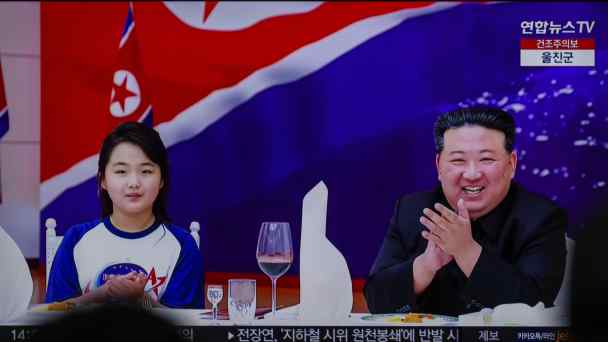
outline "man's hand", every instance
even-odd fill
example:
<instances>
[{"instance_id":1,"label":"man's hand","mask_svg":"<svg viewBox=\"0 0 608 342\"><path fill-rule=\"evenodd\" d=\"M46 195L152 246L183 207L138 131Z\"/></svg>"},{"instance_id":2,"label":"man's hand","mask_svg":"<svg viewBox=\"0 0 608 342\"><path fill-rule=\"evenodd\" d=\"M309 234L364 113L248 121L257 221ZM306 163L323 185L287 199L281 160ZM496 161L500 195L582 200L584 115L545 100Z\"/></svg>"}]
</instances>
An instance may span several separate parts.
<instances>
[{"instance_id":1,"label":"man's hand","mask_svg":"<svg viewBox=\"0 0 608 342\"><path fill-rule=\"evenodd\" d=\"M454 258L440 249L434 242L429 240L425 251L414 260L413 265L413 277L414 293L417 295L423 292L429 286L437 271L451 261Z\"/></svg>"},{"instance_id":2,"label":"man's hand","mask_svg":"<svg viewBox=\"0 0 608 342\"><path fill-rule=\"evenodd\" d=\"M436 245L433 241L429 240L426 248L424 252L421 256L421 262L424 267L433 273L435 273L453 259L453 256L448 254Z\"/></svg>"},{"instance_id":3,"label":"man's hand","mask_svg":"<svg viewBox=\"0 0 608 342\"><path fill-rule=\"evenodd\" d=\"M424 216L421 216L420 221L430 232L423 232L423 237L430 242L432 241L446 253L453 256L461 269L467 276L469 276L481 253L481 247L472 237L471 225L468 211L463 200L459 199L458 204L458 214L437 202L434 207L437 211L426 208L423 210Z\"/></svg>"}]
</instances>

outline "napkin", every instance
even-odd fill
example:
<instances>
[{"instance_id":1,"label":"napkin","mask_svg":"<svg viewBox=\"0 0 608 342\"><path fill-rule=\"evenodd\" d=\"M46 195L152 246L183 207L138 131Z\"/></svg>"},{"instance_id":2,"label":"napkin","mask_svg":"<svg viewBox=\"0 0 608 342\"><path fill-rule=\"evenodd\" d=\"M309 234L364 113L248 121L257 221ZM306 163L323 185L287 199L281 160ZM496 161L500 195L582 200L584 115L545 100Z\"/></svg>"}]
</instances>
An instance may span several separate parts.
<instances>
[{"instance_id":1,"label":"napkin","mask_svg":"<svg viewBox=\"0 0 608 342\"><path fill-rule=\"evenodd\" d=\"M326 225L328 190L325 184L321 181L311 190L305 196L303 200L303 207L300 252L300 303L297 309L299 320L318 320L327 321L347 319L353 304L353 298L351 277L345 258L340 252L326 237Z\"/></svg>"},{"instance_id":2,"label":"napkin","mask_svg":"<svg viewBox=\"0 0 608 342\"><path fill-rule=\"evenodd\" d=\"M557 307L545 308L545 305L540 301L533 307L523 303L503 304L495 307L492 316L492 320L495 322L516 323L528 325L548 326L557 325L568 325L568 321L567 313L564 307Z\"/></svg>"},{"instance_id":3,"label":"napkin","mask_svg":"<svg viewBox=\"0 0 608 342\"><path fill-rule=\"evenodd\" d=\"M516 303L502 304L497 306L493 309L486 308L478 312L462 315L458 317L460 323L485 324L497 324L539 326L569 326L569 318L565 309L561 306L556 306L549 308L545 308L545 305L540 301L533 307L524 303Z\"/></svg>"},{"instance_id":4,"label":"napkin","mask_svg":"<svg viewBox=\"0 0 608 342\"><path fill-rule=\"evenodd\" d=\"M33 294L33 281L27 264L25 258L17 245L11 237L0 226L0 270L1 268L0 277L0 323L4 322L8 322L26 313Z\"/></svg>"},{"instance_id":5,"label":"napkin","mask_svg":"<svg viewBox=\"0 0 608 342\"><path fill-rule=\"evenodd\" d=\"M485 308L479 311L458 316L458 322L461 324L468 324L477 325L492 324L492 316L493 310L489 308Z\"/></svg>"}]
</instances>

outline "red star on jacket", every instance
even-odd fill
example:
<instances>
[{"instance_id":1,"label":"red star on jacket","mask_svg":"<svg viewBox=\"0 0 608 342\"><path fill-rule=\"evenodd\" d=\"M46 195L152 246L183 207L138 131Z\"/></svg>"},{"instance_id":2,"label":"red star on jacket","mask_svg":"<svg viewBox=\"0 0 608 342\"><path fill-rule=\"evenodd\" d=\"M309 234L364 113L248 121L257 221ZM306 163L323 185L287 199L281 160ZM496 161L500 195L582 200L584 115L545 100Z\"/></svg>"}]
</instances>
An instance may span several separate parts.
<instances>
[{"instance_id":1,"label":"red star on jacket","mask_svg":"<svg viewBox=\"0 0 608 342\"><path fill-rule=\"evenodd\" d=\"M158 287L160 287L165 281L167 277L165 276L157 277L154 267L149 273L148 278L148 280L152 287L151 289L153 290L157 297L158 299Z\"/></svg>"}]
</instances>

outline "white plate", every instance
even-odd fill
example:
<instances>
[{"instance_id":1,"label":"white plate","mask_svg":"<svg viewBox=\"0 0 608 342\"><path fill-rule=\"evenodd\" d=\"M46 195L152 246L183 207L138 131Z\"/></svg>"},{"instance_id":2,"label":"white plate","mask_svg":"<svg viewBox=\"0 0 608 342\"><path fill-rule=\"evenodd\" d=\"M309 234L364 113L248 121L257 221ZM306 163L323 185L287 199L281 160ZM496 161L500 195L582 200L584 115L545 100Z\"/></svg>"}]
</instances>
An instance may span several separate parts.
<instances>
[{"instance_id":1,"label":"white plate","mask_svg":"<svg viewBox=\"0 0 608 342\"><path fill-rule=\"evenodd\" d=\"M415 324L419 322L407 322L403 321L406 315L417 315L422 316L422 323L447 323L451 322L454 323L459 321L457 317L442 315L431 314L417 313L412 313L410 314L377 314L365 316L361 317L362 320L389 323L394 323Z\"/></svg>"}]
</instances>

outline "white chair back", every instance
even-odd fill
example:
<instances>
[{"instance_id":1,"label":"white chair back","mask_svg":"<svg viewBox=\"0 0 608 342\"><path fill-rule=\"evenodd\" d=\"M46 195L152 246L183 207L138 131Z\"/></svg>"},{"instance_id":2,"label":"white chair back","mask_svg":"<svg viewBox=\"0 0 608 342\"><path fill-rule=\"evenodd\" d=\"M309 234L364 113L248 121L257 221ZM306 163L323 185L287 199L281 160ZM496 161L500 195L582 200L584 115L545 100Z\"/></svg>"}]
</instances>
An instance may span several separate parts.
<instances>
[{"instance_id":1,"label":"white chair back","mask_svg":"<svg viewBox=\"0 0 608 342\"><path fill-rule=\"evenodd\" d=\"M64 236L58 236L55 229L57 225L55 218L49 218L45 221L46 233L46 284L48 287L48 281L51 268L55 255L60 244Z\"/></svg>"},{"instance_id":2,"label":"white chair back","mask_svg":"<svg viewBox=\"0 0 608 342\"><path fill-rule=\"evenodd\" d=\"M198 248L200 248L200 235L199 237L200 226L199 222L195 221L192 221L189 228L190 229L190 233L191 235L194 239Z\"/></svg>"}]
</instances>

